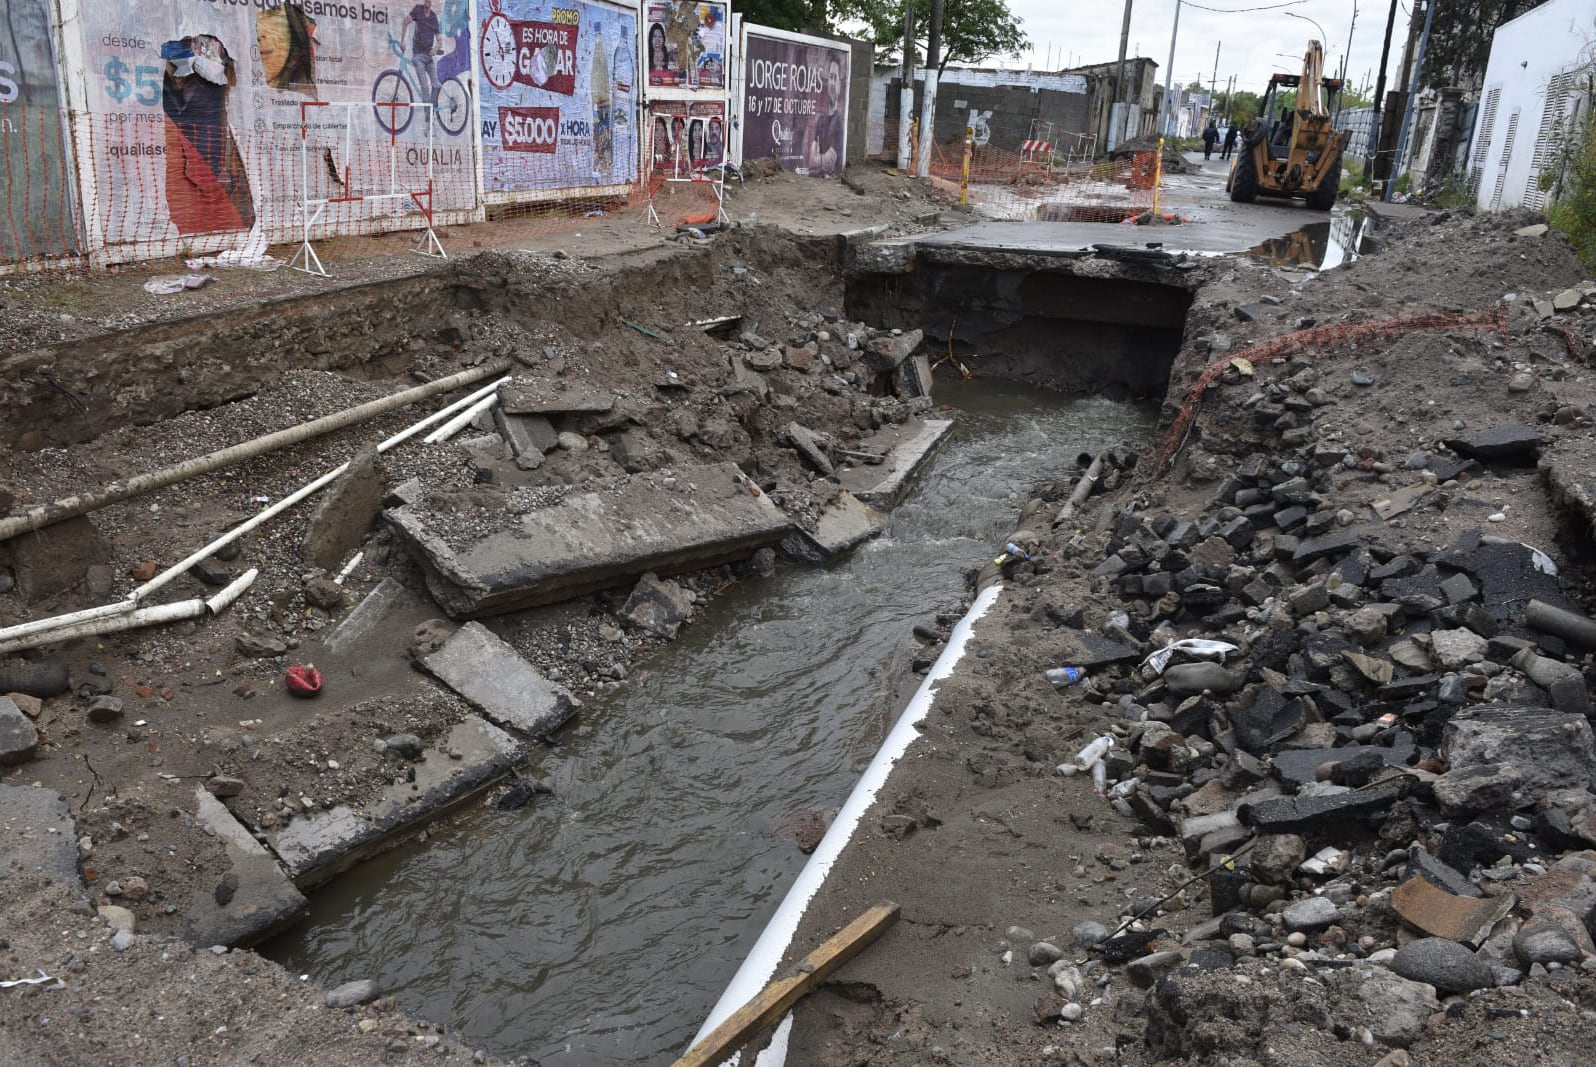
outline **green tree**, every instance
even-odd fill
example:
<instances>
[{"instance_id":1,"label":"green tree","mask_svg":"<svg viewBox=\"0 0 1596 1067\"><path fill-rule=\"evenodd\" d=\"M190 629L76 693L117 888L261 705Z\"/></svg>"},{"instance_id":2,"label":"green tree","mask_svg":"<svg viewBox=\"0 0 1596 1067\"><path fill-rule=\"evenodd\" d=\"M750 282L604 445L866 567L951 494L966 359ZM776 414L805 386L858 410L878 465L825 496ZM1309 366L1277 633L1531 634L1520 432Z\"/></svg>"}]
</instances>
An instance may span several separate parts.
<instances>
[{"instance_id":1,"label":"green tree","mask_svg":"<svg viewBox=\"0 0 1596 1067\"><path fill-rule=\"evenodd\" d=\"M939 71L951 64L973 65L993 57L1016 56L1028 48L1031 42L1004 0L944 0ZM830 0L830 13L834 22L858 21L865 24L865 37L875 43L878 61L890 61L901 55L903 32L903 0ZM914 4L917 59L925 55L930 28L931 0L909 0Z\"/></svg>"},{"instance_id":2,"label":"green tree","mask_svg":"<svg viewBox=\"0 0 1596 1067\"><path fill-rule=\"evenodd\" d=\"M824 27L826 23L826 2L813 0L737 0L736 11L748 22L769 27L797 32Z\"/></svg>"}]
</instances>

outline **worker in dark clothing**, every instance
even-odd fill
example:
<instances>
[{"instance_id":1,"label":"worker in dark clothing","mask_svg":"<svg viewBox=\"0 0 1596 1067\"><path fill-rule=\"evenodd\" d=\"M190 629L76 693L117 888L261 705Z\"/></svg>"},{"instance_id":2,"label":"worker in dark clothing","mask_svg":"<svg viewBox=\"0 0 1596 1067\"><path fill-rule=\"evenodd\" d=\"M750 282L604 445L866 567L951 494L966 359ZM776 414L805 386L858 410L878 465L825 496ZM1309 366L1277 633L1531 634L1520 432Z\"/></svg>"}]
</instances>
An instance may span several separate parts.
<instances>
[{"instance_id":1,"label":"worker in dark clothing","mask_svg":"<svg viewBox=\"0 0 1596 1067\"><path fill-rule=\"evenodd\" d=\"M1216 122L1211 118L1203 131L1202 137L1204 145L1204 160L1211 160L1212 153L1219 138Z\"/></svg>"},{"instance_id":2,"label":"worker in dark clothing","mask_svg":"<svg viewBox=\"0 0 1596 1067\"><path fill-rule=\"evenodd\" d=\"M1223 140L1222 159L1229 159L1236 145L1238 138L1238 129L1234 121L1228 124Z\"/></svg>"}]
</instances>

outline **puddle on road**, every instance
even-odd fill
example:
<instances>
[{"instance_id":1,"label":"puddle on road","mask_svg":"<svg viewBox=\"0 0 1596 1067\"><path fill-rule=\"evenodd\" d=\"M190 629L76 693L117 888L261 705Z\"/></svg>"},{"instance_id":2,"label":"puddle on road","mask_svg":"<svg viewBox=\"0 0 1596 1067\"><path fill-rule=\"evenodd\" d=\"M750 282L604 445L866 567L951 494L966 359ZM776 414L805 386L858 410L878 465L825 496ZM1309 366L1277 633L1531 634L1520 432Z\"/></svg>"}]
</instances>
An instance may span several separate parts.
<instances>
[{"instance_id":1,"label":"puddle on road","mask_svg":"<svg viewBox=\"0 0 1596 1067\"><path fill-rule=\"evenodd\" d=\"M1301 267L1321 271L1353 262L1362 256L1379 252L1379 243L1372 233L1372 224L1369 216L1359 213L1333 217L1328 221L1309 224L1287 235L1265 241L1249 250L1248 254L1265 262L1272 267Z\"/></svg>"}]
</instances>

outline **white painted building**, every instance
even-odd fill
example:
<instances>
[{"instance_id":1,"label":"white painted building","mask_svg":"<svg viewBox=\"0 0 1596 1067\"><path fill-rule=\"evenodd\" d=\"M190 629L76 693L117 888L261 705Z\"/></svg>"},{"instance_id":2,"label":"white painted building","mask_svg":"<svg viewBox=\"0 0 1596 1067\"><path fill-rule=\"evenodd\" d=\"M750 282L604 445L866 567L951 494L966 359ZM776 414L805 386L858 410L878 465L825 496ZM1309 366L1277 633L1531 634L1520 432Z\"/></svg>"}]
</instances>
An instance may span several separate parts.
<instances>
[{"instance_id":1,"label":"white painted building","mask_svg":"<svg viewBox=\"0 0 1596 1067\"><path fill-rule=\"evenodd\" d=\"M1494 36L1468 162L1468 176L1480 210L1502 210L1518 206L1545 209L1549 194L1539 186L1542 172L1555 164L1560 136L1577 129L1590 105L1585 75L1589 72L1596 35L1596 5L1590 0L1551 0L1500 27Z\"/></svg>"}]
</instances>

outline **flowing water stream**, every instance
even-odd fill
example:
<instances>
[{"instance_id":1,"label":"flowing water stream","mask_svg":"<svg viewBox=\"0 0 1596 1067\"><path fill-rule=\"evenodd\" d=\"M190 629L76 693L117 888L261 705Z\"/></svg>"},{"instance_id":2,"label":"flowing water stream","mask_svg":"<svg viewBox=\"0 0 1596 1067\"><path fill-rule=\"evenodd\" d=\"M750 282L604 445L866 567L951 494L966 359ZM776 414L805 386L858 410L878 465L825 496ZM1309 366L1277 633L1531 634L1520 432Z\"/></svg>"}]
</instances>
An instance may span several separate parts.
<instances>
[{"instance_id":1,"label":"flowing water stream","mask_svg":"<svg viewBox=\"0 0 1596 1067\"><path fill-rule=\"evenodd\" d=\"M1154 407L1072 399L1010 383L938 384L937 400L962 409L958 430L880 536L827 570L783 565L771 579L742 583L719 598L673 643L606 699L591 701L533 768L556 792L517 812L477 809L441 827L426 843L389 852L315 894L308 921L266 947L267 955L327 986L372 977L406 1009L459 1028L474 1047L551 1066L668 1064L683 1051L806 860L783 828L805 813L839 808L895 717L886 665L913 625L959 602L965 590L961 568L996 556L1029 489L1039 481L1068 475L1078 454L1126 440L1138 448L1152 438Z\"/></svg>"}]
</instances>

